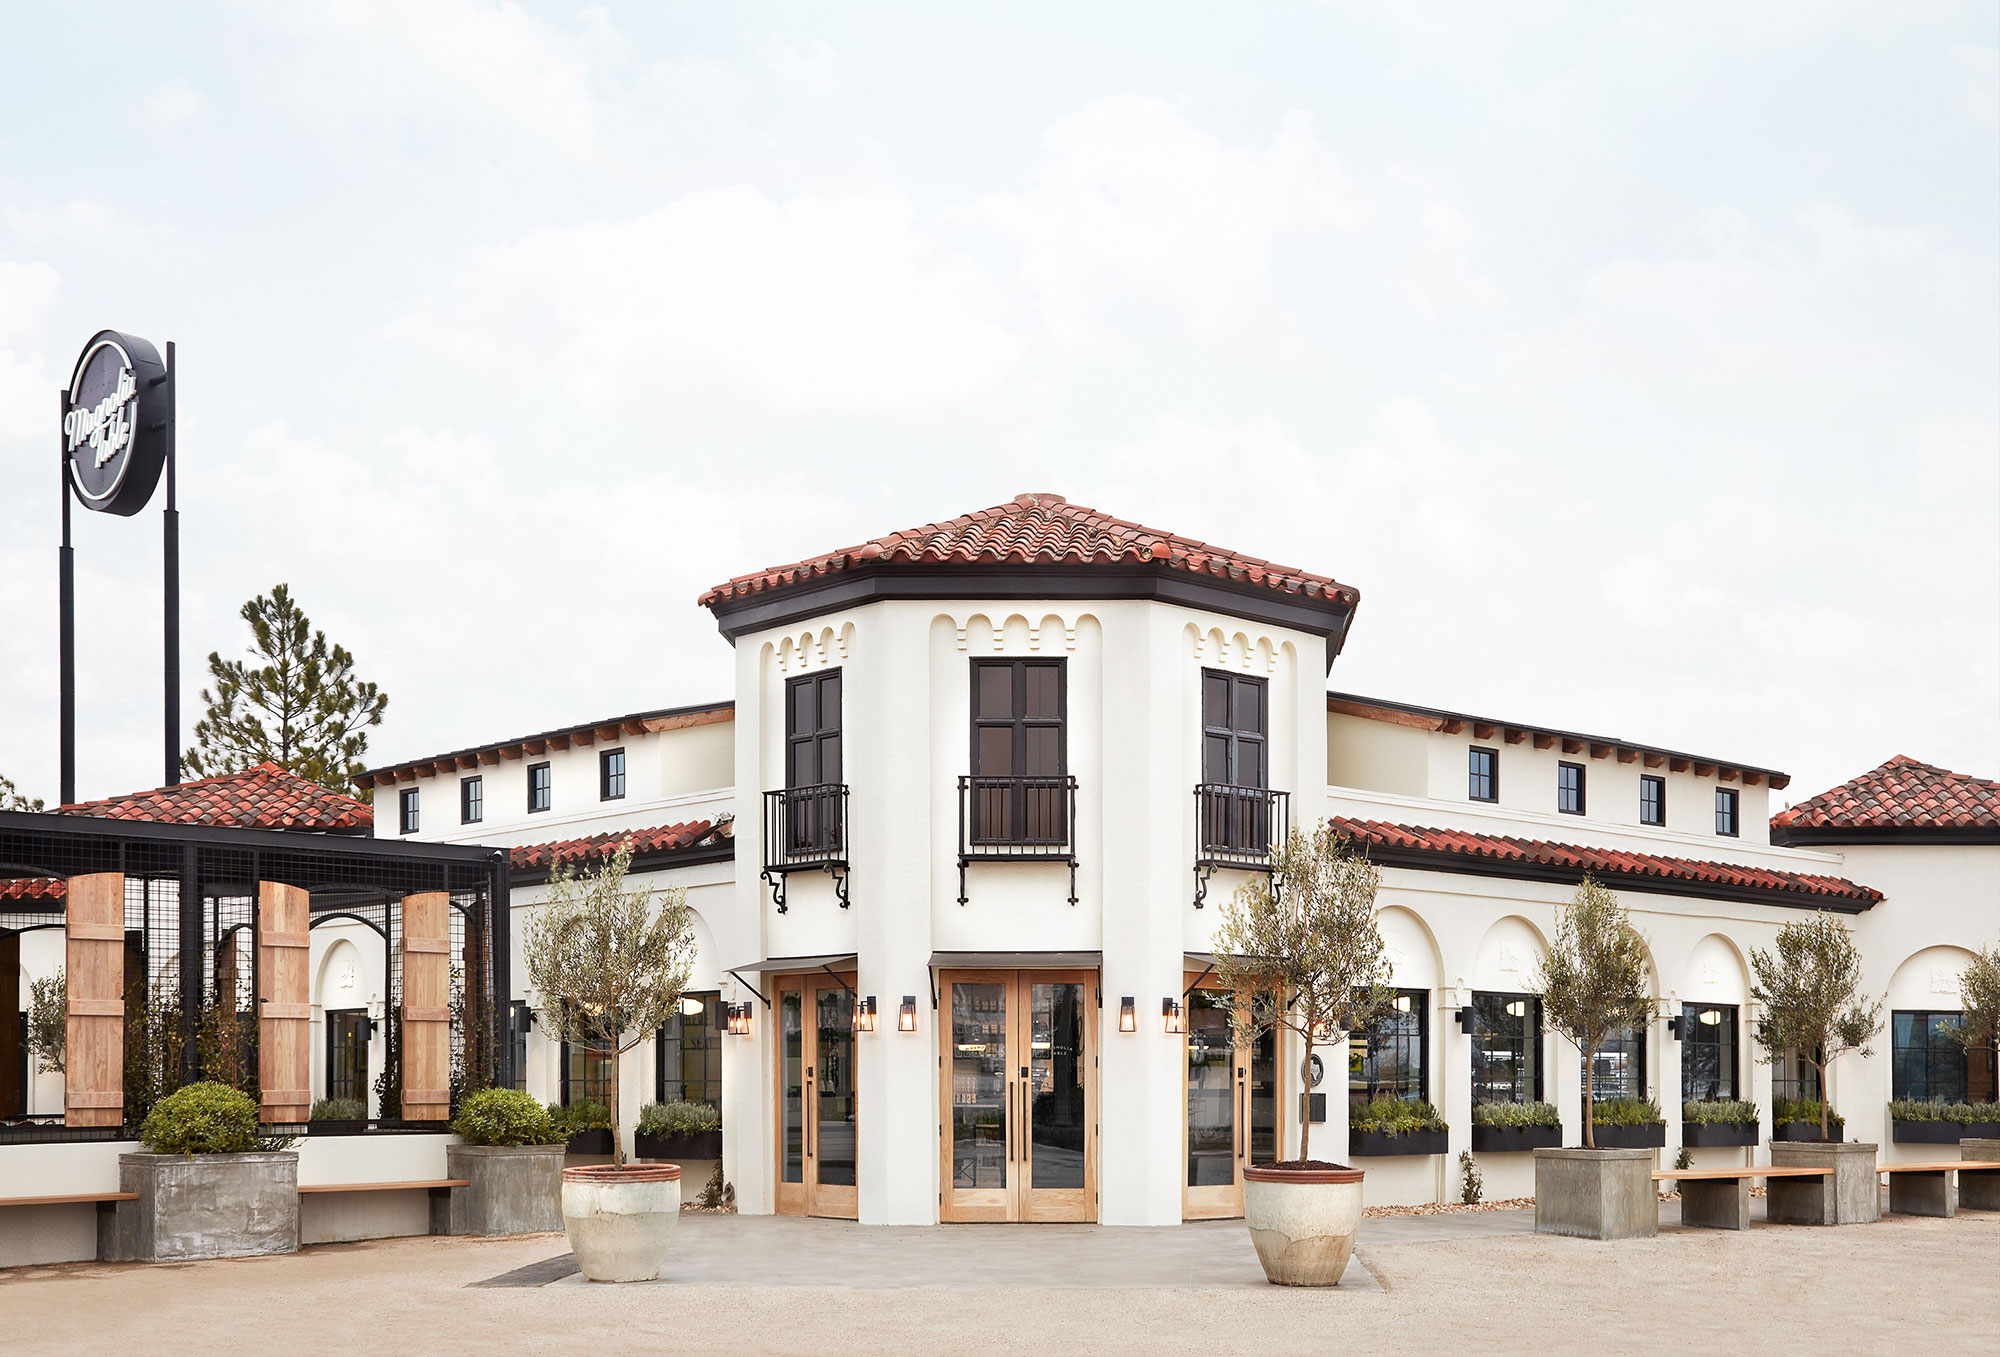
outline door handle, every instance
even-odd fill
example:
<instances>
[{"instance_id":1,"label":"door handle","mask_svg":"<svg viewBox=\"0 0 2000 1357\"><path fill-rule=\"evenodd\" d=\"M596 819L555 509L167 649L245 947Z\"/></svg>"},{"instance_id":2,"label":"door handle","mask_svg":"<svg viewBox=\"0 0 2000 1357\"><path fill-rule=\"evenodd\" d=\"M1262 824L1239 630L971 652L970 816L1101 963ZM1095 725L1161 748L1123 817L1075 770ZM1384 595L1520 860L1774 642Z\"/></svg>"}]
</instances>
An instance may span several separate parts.
<instances>
[{"instance_id":1,"label":"door handle","mask_svg":"<svg viewBox=\"0 0 2000 1357\"><path fill-rule=\"evenodd\" d=\"M1239 1080L1238 1089L1238 1114L1236 1118L1236 1155L1239 1161L1246 1162L1247 1129L1245 1123L1247 1116L1247 1099L1245 1095L1245 1085Z\"/></svg>"},{"instance_id":2,"label":"door handle","mask_svg":"<svg viewBox=\"0 0 2000 1357\"><path fill-rule=\"evenodd\" d=\"M810 1066L808 1067L805 1085L805 1094L802 1119L803 1123L805 1151L806 1157L813 1157L814 1152L813 1148L814 1140L813 1130L816 1119L816 1111L814 1093L814 1080Z\"/></svg>"},{"instance_id":3,"label":"door handle","mask_svg":"<svg viewBox=\"0 0 2000 1357\"><path fill-rule=\"evenodd\" d=\"M1014 1128L1012 1115L1012 1083L1007 1083L1003 1108L1003 1133L1006 1144L1006 1153L1009 1164L1014 1161Z\"/></svg>"}]
</instances>

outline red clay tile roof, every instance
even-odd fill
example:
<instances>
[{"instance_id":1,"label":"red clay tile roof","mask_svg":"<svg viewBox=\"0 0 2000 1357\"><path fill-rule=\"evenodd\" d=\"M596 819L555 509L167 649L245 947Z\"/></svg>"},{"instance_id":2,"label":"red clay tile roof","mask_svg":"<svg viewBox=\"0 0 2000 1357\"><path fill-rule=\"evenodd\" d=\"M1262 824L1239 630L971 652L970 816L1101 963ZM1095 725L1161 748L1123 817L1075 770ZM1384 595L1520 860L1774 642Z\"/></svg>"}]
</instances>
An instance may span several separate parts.
<instances>
[{"instance_id":1,"label":"red clay tile roof","mask_svg":"<svg viewBox=\"0 0 2000 1357\"><path fill-rule=\"evenodd\" d=\"M0 900L19 899L58 900L66 896L66 881L59 878L20 878L0 881Z\"/></svg>"},{"instance_id":2,"label":"red clay tile roof","mask_svg":"<svg viewBox=\"0 0 2000 1357\"><path fill-rule=\"evenodd\" d=\"M718 826L712 819L644 828L612 831L586 837L517 846L509 850L513 870L575 866L607 856L623 844L629 844L634 854L680 851L698 846L718 835L728 833L728 823Z\"/></svg>"},{"instance_id":3,"label":"red clay tile roof","mask_svg":"<svg viewBox=\"0 0 2000 1357\"><path fill-rule=\"evenodd\" d=\"M60 807L53 813L138 821L330 832L366 833L372 826L371 806L298 777L275 762L267 761L247 770L156 789Z\"/></svg>"},{"instance_id":4,"label":"red clay tile roof","mask_svg":"<svg viewBox=\"0 0 2000 1357\"><path fill-rule=\"evenodd\" d=\"M1783 810L1771 818L1774 828L1975 828L2000 826L2000 782L1957 773L1898 754L1865 774Z\"/></svg>"},{"instance_id":5,"label":"red clay tile roof","mask_svg":"<svg viewBox=\"0 0 2000 1357\"><path fill-rule=\"evenodd\" d=\"M1670 894L1675 884L1763 893L1796 894L1806 900L1842 901L1865 909L1883 898L1879 891L1836 877L1627 851L1586 847L1437 827L1421 827L1335 817L1329 823L1367 848L1413 851L1445 860L1456 858L1552 868L1639 883L1659 881Z\"/></svg>"},{"instance_id":6,"label":"red clay tile roof","mask_svg":"<svg viewBox=\"0 0 2000 1357\"><path fill-rule=\"evenodd\" d=\"M1023 493L1009 502L943 522L895 533L817 557L740 576L708 590L697 601L704 606L801 583L816 577L862 565L909 563L997 564L1103 564L1159 562L1172 569L1265 586L1274 590L1354 605L1359 592L1334 580L1116 518L1049 493Z\"/></svg>"}]
</instances>

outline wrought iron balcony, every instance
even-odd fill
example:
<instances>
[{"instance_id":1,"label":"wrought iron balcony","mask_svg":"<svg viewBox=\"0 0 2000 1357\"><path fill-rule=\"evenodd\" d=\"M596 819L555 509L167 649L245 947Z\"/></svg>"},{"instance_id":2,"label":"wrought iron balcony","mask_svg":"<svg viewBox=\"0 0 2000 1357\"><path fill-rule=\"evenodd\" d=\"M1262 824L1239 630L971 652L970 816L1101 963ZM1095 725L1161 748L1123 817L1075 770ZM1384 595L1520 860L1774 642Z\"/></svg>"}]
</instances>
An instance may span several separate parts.
<instances>
[{"instance_id":1,"label":"wrought iron balcony","mask_svg":"<svg viewBox=\"0 0 2000 1357\"><path fill-rule=\"evenodd\" d=\"M962 776L958 779L960 904L967 904L966 869L971 862L1010 861L1068 862L1070 869L1069 904L1077 904L1075 843L1077 779L1070 776Z\"/></svg>"},{"instance_id":2,"label":"wrought iron balcony","mask_svg":"<svg viewBox=\"0 0 2000 1357\"><path fill-rule=\"evenodd\" d=\"M1208 879L1218 868L1272 872L1270 853L1274 844L1283 844L1289 833L1289 793L1214 783L1201 783L1194 788L1197 805L1197 844L1195 860L1195 908L1204 907Z\"/></svg>"},{"instance_id":3,"label":"wrought iron balcony","mask_svg":"<svg viewBox=\"0 0 2000 1357\"><path fill-rule=\"evenodd\" d=\"M785 880L791 871L826 870L832 878L840 907L849 907L847 841L848 787L844 784L824 784L765 792L764 863L760 876L769 886L780 914L787 911Z\"/></svg>"}]
</instances>

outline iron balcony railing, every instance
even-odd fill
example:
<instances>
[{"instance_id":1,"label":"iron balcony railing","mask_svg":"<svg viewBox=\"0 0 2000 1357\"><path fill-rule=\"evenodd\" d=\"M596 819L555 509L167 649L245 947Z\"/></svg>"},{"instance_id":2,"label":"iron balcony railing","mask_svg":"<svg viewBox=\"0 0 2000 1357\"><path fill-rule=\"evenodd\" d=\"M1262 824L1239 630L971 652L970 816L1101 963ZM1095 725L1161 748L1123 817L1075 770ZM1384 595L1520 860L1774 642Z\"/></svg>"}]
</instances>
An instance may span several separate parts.
<instances>
[{"instance_id":1,"label":"iron balcony railing","mask_svg":"<svg viewBox=\"0 0 2000 1357\"><path fill-rule=\"evenodd\" d=\"M1271 847L1284 842L1289 833L1289 793L1214 783L1200 783L1194 789L1197 806L1197 842L1195 860L1195 908L1204 906L1208 878L1219 868L1271 872Z\"/></svg>"},{"instance_id":2,"label":"iron balcony railing","mask_svg":"<svg viewBox=\"0 0 2000 1357\"><path fill-rule=\"evenodd\" d=\"M966 869L971 862L1022 861L1068 862L1070 869L1069 904L1077 904L1075 847L1077 780L1070 776L962 776L958 779L960 904L967 904Z\"/></svg>"},{"instance_id":3,"label":"iron balcony railing","mask_svg":"<svg viewBox=\"0 0 2000 1357\"><path fill-rule=\"evenodd\" d=\"M779 913L787 910L785 879L790 872L802 870L826 870L832 877L841 908L848 907L848 787L844 784L821 784L765 792L763 880L770 885Z\"/></svg>"}]
</instances>

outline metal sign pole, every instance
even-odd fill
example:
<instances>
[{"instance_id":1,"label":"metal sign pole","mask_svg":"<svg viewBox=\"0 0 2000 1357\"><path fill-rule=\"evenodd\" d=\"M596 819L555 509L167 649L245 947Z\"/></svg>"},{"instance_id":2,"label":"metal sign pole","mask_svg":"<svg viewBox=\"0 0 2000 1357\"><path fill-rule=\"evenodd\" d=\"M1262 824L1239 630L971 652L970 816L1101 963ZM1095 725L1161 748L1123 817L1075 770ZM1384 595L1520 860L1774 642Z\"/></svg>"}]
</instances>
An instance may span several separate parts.
<instances>
[{"instance_id":1,"label":"metal sign pole","mask_svg":"<svg viewBox=\"0 0 2000 1357\"><path fill-rule=\"evenodd\" d=\"M63 436L59 433L59 493L61 504L61 541L59 555L59 804L68 805L75 801L75 769L74 588L68 460L69 452ZM58 427L60 431L69 409L69 393L66 386L59 392L60 404Z\"/></svg>"},{"instance_id":2,"label":"metal sign pole","mask_svg":"<svg viewBox=\"0 0 2000 1357\"><path fill-rule=\"evenodd\" d=\"M180 684L179 637L179 530L176 492L177 464L177 359L175 343L169 340L166 345L165 396L166 400L165 455L166 500L163 521L164 588L164 786L178 786L181 781L181 754L178 741Z\"/></svg>"}]
</instances>

